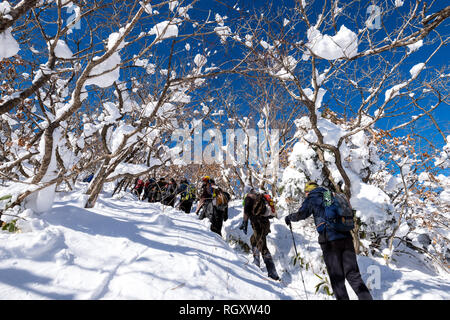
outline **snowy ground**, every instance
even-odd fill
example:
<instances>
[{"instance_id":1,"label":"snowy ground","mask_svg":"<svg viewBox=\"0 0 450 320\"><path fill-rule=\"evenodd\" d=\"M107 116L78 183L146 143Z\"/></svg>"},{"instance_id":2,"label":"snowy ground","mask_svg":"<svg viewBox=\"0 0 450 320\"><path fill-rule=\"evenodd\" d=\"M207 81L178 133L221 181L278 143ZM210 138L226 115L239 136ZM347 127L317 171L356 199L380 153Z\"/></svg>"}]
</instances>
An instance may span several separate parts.
<instances>
[{"instance_id":1,"label":"snowy ground","mask_svg":"<svg viewBox=\"0 0 450 320\"><path fill-rule=\"evenodd\" d=\"M250 225L247 237L239 229L242 211L241 201L234 201L229 213L230 219L224 223L223 238L209 231L209 222L162 205L138 201L127 192L111 198L108 193L102 194L94 209L84 209L80 205L81 192L68 194L60 193L53 209L44 215L27 217L27 222L22 222L23 232L15 234L0 231L0 299L93 299L263 299L305 299L299 265L293 265L294 250L291 234L281 218L273 222L269 236L268 243L282 281L276 282L267 279L265 268L260 269L251 263L251 257L229 239L240 239L247 243L252 231ZM358 257L363 278L372 285L372 292L375 299L450 299L450 280L448 276L428 269L416 258L405 253L396 256L396 262L388 267L383 260L365 257ZM307 222L293 224L297 248L305 258L305 265L321 259L316 233L304 231L311 230ZM321 281L316 275L318 268L302 269L309 299L334 299L321 292L315 294L315 286ZM356 298L350 288L350 298Z\"/></svg>"}]
</instances>

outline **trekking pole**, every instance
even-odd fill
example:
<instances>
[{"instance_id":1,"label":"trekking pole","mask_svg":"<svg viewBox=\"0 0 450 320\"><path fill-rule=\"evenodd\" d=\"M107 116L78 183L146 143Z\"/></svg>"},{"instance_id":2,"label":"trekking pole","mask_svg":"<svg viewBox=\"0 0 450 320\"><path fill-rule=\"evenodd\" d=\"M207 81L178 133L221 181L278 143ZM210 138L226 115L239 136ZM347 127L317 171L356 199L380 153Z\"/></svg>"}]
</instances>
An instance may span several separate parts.
<instances>
[{"instance_id":1,"label":"trekking pole","mask_svg":"<svg viewBox=\"0 0 450 320\"><path fill-rule=\"evenodd\" d=\"M294 246L295 254L296 252L296 257L298 257L298 254L295 241L293 232L291 223L289 226L291 233L292 238ZM300 271L303 285L306 297L306 300L308 300L308 297L304 280L302 272L302 268L300 265Z\"/></svg>"}]
</instances>

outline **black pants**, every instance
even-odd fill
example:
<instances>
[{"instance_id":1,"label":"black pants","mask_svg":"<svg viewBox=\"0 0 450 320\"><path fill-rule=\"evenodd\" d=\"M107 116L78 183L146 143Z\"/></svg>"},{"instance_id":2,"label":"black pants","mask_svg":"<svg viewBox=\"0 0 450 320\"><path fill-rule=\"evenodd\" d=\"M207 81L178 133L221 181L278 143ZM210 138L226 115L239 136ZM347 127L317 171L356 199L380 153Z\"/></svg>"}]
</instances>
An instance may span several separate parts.
<instances>
[{"instance_id":1,"label":"black pants","mask_svg":"<svg viewBox=\"0 0 450 320\"><path fill-rule=\"evenodd\" d=\"M190 213L192 207L193 201L187 200L189 201L184 200L182 201L181 201L180 205L180 209L183 211L188 214Z\"/></svg>"},{"instance_id":2,"label":"black pants","mask_svg":"<svg viewBox=\"0 0 450 320\"><path fill-rule=\"evenodd\" d=\"M223 216L224 212L221 210L219 210L215 207L212 208L212 213L210 217L211 224L210 229L212 231L220 235L221 237L221 233L223 222Z\"/></svg>"},{"instance_id":3,"label":"black pants","mask_svg":"<svg viewBox=\"0 0 450 320\"><path fill-rule=\"evenodd\" d=\"M210 230L220 235L221 237L221 229L222 231L224 213L222 210L218 210L213 204L212 201L208 200L203 203L203 204L200 210L199 219L201 220L205 218L209 219L211 223Z\"/></svg>"},{"instance_id":4,"label":"black pants","mask_svg":"<svg viewBox=\"0 0 450 320\"><path fill-rule=\"evenodd\" d=\"M372 297L367 287L362 279L358 266L352 238L346 238L333 241L329 241L321 244L323 255L334 293L337 300L350 300L345 285L346 278L350 285L357 295L359 300L372 300Z\"/></svg>"},{"instance_id":5,"label":"black pants","mask_svg":"<svg viewBox=\"0 0 450 320\"><path fill-rule=\"evenodd\" d=\"M270 255L267 245L266 237L270 231L270 223L268 219L262 218L255 218L250 220L252 225L253 233L250 239L251 244L252 248L256 247L260 253L264 256L266 255Z\"/></svg>"}]
</instances>

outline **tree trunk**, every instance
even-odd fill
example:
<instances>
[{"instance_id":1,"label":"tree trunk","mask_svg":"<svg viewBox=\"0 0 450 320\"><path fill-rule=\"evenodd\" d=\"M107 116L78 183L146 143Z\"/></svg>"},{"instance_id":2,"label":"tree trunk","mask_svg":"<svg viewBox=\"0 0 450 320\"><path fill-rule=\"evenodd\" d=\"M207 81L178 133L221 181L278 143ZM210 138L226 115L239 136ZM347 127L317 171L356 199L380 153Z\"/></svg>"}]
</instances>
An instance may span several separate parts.
<instances>
[{"instance_id":1,"label":"tree trunk","mask_svg":"<svg viewBox=\"0 0 450 320\"><path fill-rule=\"evenodd\" d=\"M124 184L125 184L126 178L123 178L123 179L119 181L112 194L113 197L116 193L121 191Z\"/></svg>"},{"instance_id":2,"label":"tree trunk","mask_svg":"<svg viewBox=\"0 0 450 320\"><path fill-rule=\"evenodd\" d=\"M31 183L35 184L39 183L46 174L52 158L53 151L53 136L54 128L53 126L49 126L46 130L45 128L44 137L44 155L42 156L42 160L39 169L37 173L33 178L31 182Z\"/></svg>"},{"instance_id":3,"label":"tree trunk","mask_svg":"<svg viewBox=\"0 0 450 320\"><path fill-rule=\"evenodd\" d=\"M88 200L86 202L84 207L87 208L93 208L100 192L101 192L104 183L106 170L107 170L110 160L111 159L107 158L102 165L102 166L95 177L94 178L89 187L87 192L85 193L89 195L89 196Z\"/></svg>"}]
</instances>

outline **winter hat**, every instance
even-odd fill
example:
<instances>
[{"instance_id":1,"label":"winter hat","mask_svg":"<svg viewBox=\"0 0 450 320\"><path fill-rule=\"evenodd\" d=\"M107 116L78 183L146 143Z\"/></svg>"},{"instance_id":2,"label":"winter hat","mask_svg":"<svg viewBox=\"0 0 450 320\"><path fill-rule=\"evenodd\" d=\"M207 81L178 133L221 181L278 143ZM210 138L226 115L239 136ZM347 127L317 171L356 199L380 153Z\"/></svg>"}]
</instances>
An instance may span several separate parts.
<instances>
[{"instance_id":1,"label":"winter hat","mask_svg":"<svg viewBox=\"0 0 450 320\"><path fill-rule=\"evenodd\" d=\"M305 185L305 190L304 188L305 193L310 192L319 186L318 185L318 184L314 182L310 181L308 181Z\"/></svg>"}]
</instances>

